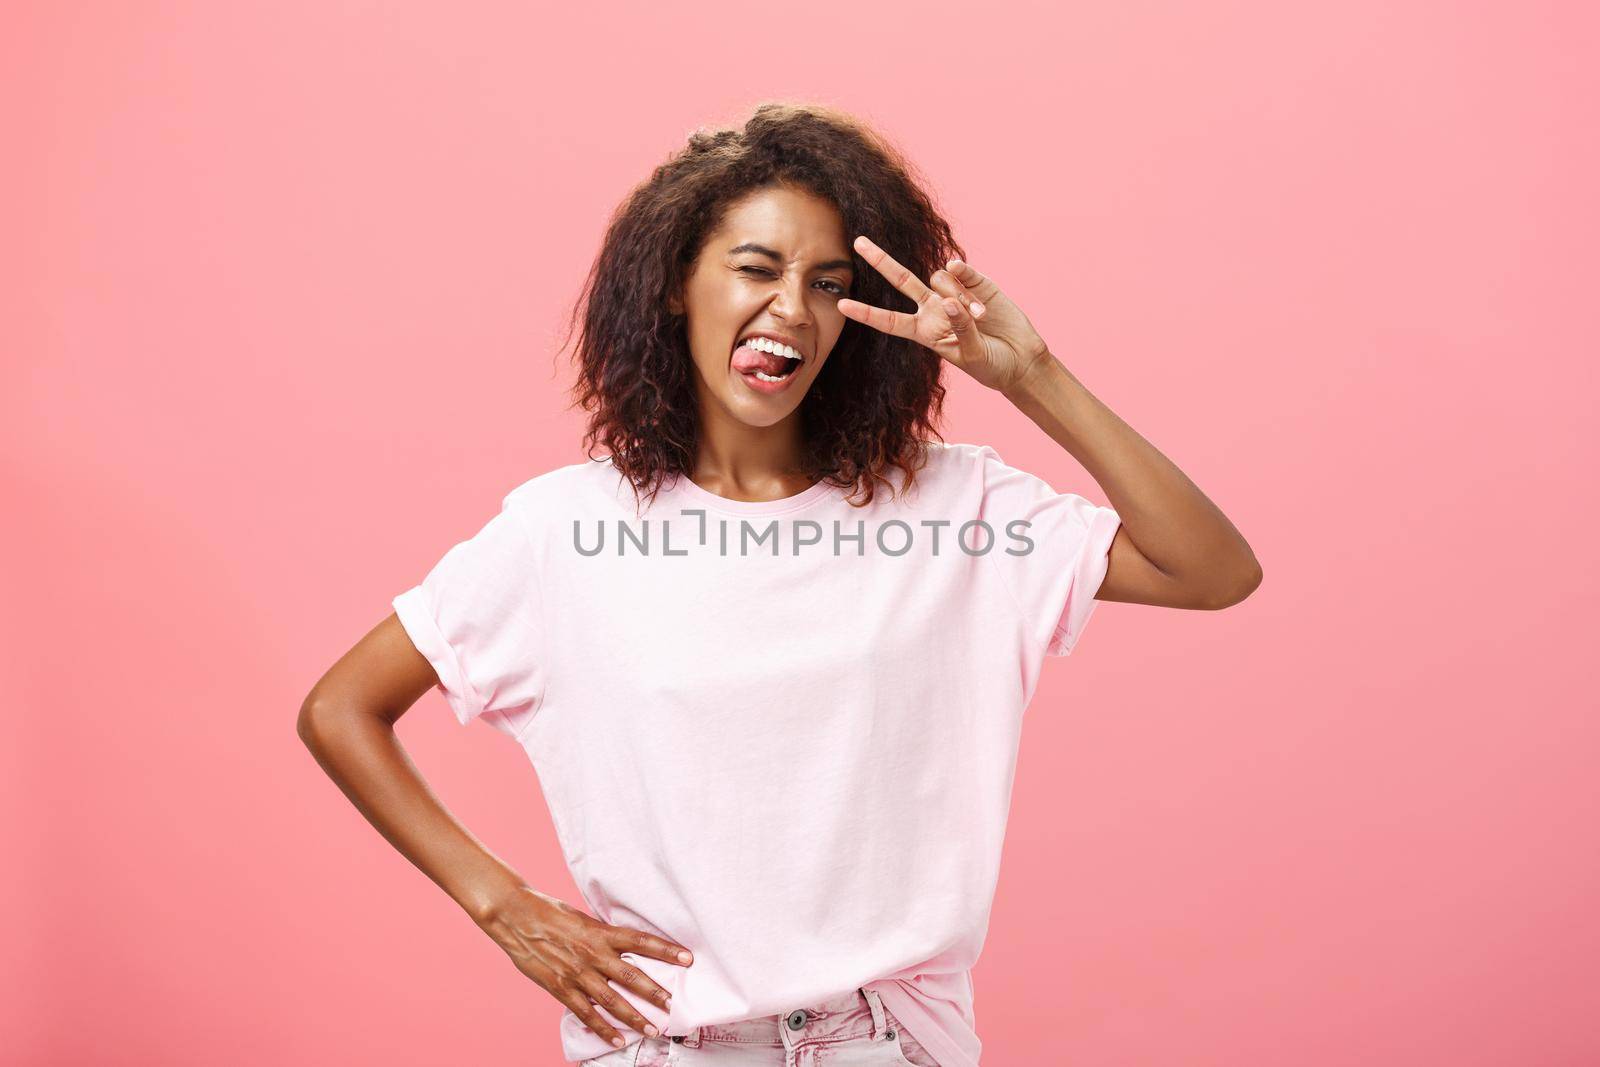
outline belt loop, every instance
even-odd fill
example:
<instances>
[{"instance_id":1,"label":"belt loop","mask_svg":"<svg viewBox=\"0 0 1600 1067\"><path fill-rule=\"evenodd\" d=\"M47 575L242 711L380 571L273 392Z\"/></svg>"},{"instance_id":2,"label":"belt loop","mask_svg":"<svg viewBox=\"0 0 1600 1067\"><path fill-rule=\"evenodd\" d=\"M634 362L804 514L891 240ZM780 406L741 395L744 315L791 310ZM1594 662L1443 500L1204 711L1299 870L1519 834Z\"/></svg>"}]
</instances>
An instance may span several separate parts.
<instances>
[{"instance_id":1,"label":"belt loop","mask_svg":"<svg viewBox=\"0 0 1600 1067\"><path fill-rule=\"evenodd\" d=\"M876 990L862 986L860 991L865 995L871 1011L873 1024L872 1039L877 1040L882 1038L886 1030L886 1023L884 1011L879 994Z\"/></svg>"},{"instance_id":2,"label":"belt loop","mask_svg":"<svg viewBox=\"0 0 1600 1067\"><path fill-rule=\"evenodd\" d=\"M694 1048L700 1047L702 1035L700 1026L696 1026L685 1038L684 1044L689 1047Z\"/></svg>"}]
</instances>

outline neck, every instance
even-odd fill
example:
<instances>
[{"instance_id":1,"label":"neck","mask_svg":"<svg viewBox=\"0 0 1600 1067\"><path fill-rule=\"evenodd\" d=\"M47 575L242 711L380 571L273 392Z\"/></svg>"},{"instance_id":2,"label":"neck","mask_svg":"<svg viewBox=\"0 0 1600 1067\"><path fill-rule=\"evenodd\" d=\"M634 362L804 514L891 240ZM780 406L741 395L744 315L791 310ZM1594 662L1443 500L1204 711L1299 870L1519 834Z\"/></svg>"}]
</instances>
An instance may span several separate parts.
<instances>
[{"instance_id":1,"label":"neck","mask_svg":"<svg viewBox=\"0 0 1600 1067\"><path fill-rule=\"evenodd\" d=\"M747 424L720 410L707 410L711 405L701 404L700 439L691 479L702 488L729 499L758 501L779 499L801 493L814 483L799 469L803 452L798 409L778 423L764 427Z\"/></svg>"}]
</instances>

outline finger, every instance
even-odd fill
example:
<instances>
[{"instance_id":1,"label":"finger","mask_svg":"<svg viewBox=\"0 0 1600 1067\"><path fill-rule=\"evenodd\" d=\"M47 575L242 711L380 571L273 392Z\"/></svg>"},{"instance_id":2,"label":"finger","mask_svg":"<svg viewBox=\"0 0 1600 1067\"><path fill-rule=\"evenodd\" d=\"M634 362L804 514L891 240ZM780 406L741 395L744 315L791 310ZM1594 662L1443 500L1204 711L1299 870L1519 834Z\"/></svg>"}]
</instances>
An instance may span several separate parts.
<instances>
[{"instance_id":1,"label":"finger","mask_svg":"<svg viewBox=\"0 0 1600 1067\"><path fill-rule=\"evenodd\" d=\"M849 318L867 325L882 332L898 336L915 339L916 335L916 316L877 307L849 299L840 299L836 304L840 311Z\"/></svg>"},{"instance_id":2,"label":"finger","mask_svg":"<svg viewBox=\"0 0 1600 1067\"><path fill-rule=\"evenodd\" d=\"M972 295L961 282L948 272L940 269L930 277L930 281L937 292L946 297L957 299L976 319L982 315L983 306Z\"/></svg>"},{"instance_id":3,"label":"finger","mask_svg":"<svg viewBox=\"0 0 1600 1067\"><path fill-rule=\"evenodd\" d=\"M669 1006L670 994L642 970L625 958L603 958L601 966L608 976L615 979L625 987L654 1002L665 1010Z\"/></svg>"},{"instance_id":4,"label":"finger","mask_svg":"<svg viewBox=\"0 0 1600 1067\"><path fill-rule=\"evenodd\" d=\"M899 291L909 297L920 307L935 298L935 294L909 270L900 264L864 235L857 237L854 244L858 253Z\"/></svg>"},{"instance_id":5,"label":"finger","mask_svg":"<svg viewBox=\"0 0 1600 1067\"><path fill-rule=\"evenodd\" d=\"M980 302L991 302L1000 291L993 281L973 268L970 264L958 258L953 258L947 262L946 267Z\"/></svg>"},{"instance_id":6,"label":"finger","mask_svg":"<svg viewBox=\"0 0 1600 1067\"><path fill-rule=\"evenodd\" d=\"M655 1027L624 997L608 982L605 974L600 971L586 972L582 979L584 988L595 1002L623 1024L637 1031L650 1033L654 1037Z\"/></svg>"},{"instance_id":7,"label":"finger","mask_svg":"<svg viewBox=\"0 0 1600 1067\"><path fill-rule=\"evenodd\" d=\"M963 366L974 366L983 358L982 343L976 323L959 301L952 297L946 297L941 303L941 307L948 319L956 340L960 356L960 361Z\"/></svg>"},{"instance_id":8,"label":"finger","mask_svg":"<svg viewBox=\"0 0 1600 1067\"><path fill-rule=\"evenodd\" d=\"M581 989L573 989L557 998L564 1004L591 1030L612 1046L621 1047L627 1043L624 1037L609 1023L604 1019Z\"/></svg>"},{"instance_id":9,"label":"finger","mask_svg":"<svg viewBox=\"0 0 1600 1067\"><path fill-rule=\"evenodd\" d=\"M619 952L624 951L682 965L690 965L693 960L692 953L682 945L635 929L617 926L607 926L607 944Z\"/></svg>"}]
</instances>

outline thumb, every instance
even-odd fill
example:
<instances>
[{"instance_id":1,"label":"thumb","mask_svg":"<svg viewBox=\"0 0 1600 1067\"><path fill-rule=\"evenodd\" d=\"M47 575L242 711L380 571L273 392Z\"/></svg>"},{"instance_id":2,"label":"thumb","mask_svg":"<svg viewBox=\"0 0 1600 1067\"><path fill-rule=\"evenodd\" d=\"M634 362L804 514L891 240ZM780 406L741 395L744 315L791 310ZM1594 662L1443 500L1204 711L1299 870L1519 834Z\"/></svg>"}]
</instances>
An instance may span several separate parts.
<instances>
[{"instance_id":1,"label":"thumb","mask_svg":"<svg viewBox=\"0 0 1600 1067\"><path fill-rule=\"evenodd\" d=\"M960 365L968 368L981 365L983 358L983 341L974 319L960 302L953 298L947 298L940 302L949 320L958 345Z\"/></svg>"}]
</instances>

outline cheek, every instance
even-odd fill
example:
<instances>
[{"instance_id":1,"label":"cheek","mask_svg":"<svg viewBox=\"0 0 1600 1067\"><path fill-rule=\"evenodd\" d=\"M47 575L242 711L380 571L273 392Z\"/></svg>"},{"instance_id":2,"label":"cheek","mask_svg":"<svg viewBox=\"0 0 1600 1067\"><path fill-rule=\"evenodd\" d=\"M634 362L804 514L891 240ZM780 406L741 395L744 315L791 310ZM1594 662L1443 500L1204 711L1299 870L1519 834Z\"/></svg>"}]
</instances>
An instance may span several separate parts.
<instances>
[{"instance_id":1,"label":"cheek","mask_svg":"<svg viewBox=\"0 0 1600 1067\"><path fill-rule=\"evenodd\" d=\"M691 323L692 333L698 340L709 343L722 334L737 327L732 324L738 312L729 291L708 287L700 292L694 306Z\"/></svg>"},{"instance_id":2,"label":"cheek","mask_svg":"<svg viewBox=\"0 0 1600 1067\"><path fill-rule=\"evenodd\" d=\"M697 331L708 340L715 336L727 336L731 342L731 336L753 317L759 309L760 300L747 290L733 285L728 285L712 289L706 293L697 308Z\"/></svg>"},{"instance_id":3,"label":"cheek","mask_svg":"<svg viewBox=\"0 0 1600 1067\"><path fill-rule=\"evenodd\" d=\"M828 311L825 318L819 319L820 333L830 350L836 345L851 321L833 306Z\"/></svg>"}]
</instances>

